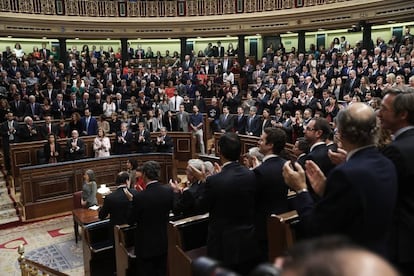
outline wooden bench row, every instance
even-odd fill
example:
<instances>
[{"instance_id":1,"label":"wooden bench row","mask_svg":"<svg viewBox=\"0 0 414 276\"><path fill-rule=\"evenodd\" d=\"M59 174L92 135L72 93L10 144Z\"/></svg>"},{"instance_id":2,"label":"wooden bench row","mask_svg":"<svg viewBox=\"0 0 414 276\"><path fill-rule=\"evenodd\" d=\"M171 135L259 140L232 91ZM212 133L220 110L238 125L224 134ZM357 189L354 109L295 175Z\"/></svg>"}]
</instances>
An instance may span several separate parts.
<instances>
[{"instance_id":1,"label":"wooden bench row","mask_svg":"<svg viewBox=\"0 0 414 276\"><path fill-rule=\"evenodd\" d=\"M76 161L42 165L29 166L21 168L19 176L15 180L16 185L20 185L21 195L18 204L23 216L26 220L38 218L51 215L55 215L73 210L73 193L82 189L83 181L83 174L86 169L91 169L95 172L97 185L104 184L110 187L115 185L116 176L120 171L125 170L126 161L130 158L136 158L140 166L146 161L152 160L160 162L161 168L161 173L160 182L167 183L169 179L175 179L177 174L173 154L169 153L159 153L137 154L117 155L104 158L89 158Z\"/></svg>"},{"instance_id":2,"label":"wooden bench row","mask_svg":"<svg viewBox=\"0 0 414 276\"><path fill-rule=\"evenodd\" d=\"M96 223L85 226L83 230L83 240L85 275L94 275L97 269L96 263L103 251L107 251L110 254L115 254L116 264L116 274L121 276L136 275L136 257L134 251L134 236L135 226L123 225L116 225L114 228L114 247L110 246L109 243L113 238L109 236L110 231L108 231L110 226L107 221L101 221ZM192 265L193 261L200 257L207 255L206 247L207 241L209 217L208 214L204 214L186 218L175 221L170 221L167 227L168 231L168 272L170 276L192 276ZM269 262L273 263L274 259L285 254L287 249L293 245L295 238L295 233L294 229L291 225L298 220L296 211L292 211L284 214L270 216L268 220Z\"/></svg>"},{"instance_id":3,"label":"wooden bench row","mask_svg":"<svg viewBox=\"0 0 414 276\"><path fill-rule=\"evenodd\" d=\"M43 147L47 140L38 141L10 144L11 167L11 171L14 178L19 176L19 170L24 167L43 164L39 158L43 151ZM190 132L170 132L167 134L172 137L174 145L173 147L174 151L174 159L179 170L185 170L188 160L194 157L196 140ZM93 143L96 136L83 136L82 139L85 143L85 158L94 158ZM61 150L60 156L64 156L64 152L67 144L67 139L57 139L58 143L60 144ZM151 138L155 141L160 134L156 132L151 133ZM110 138L112 146L114 147L115 139L115 135L111 135L107 136ZM137 150L134 144L131 149L131 154Z\"/></svg>"}]
</instances>

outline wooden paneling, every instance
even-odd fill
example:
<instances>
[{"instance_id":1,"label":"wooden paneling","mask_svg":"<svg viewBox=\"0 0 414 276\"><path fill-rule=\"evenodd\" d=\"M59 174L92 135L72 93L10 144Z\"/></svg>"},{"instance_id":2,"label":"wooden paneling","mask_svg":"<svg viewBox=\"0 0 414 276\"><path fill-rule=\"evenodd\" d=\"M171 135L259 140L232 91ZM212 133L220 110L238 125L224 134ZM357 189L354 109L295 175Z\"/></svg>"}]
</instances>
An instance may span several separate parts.
<instances>
[{"instance_id":1,"label":"wooden paneling","mask_svg":"<svg viewBox=\"0 0 414 276\"><path fill-rule=\"evenodd\" d=\"M10 145L11 167L13 177L16 178L19 176L19 169L23 167L40 164L38 160L38 151L43 151L43 145L47 142L43 139L42 141L38 141L12 144ZM176 163L177 168L181 170L185 169L187 160L193 158L195 151L195 139L189 131L188 133L182 132L171 132L167 133L172 137L174 144L174 158L177 162ZM86 152L85 157L94 157L93 146L93 142L96 136L83 136L81 138L85 141ZM66 146L67 139L57 139L61 147L61 151L60 156L63 157ZM154 140L161 134L155 132L151 134L151 138ZM109 135L112 144L114 143L115 135ZM131 152L132 153L136 152L136 148L133 145Z\"/></svg>"},{"instance_id":2,"label":"wooden paneling","mask_svg":"<svg viewBox=\"0 0 414 276\"><path fill-rule=\"evenodd\" d=\"M53 164L38 165L25 167L20 169L20 175L14 180L21 186L21 195L19 204L22 206L24 213L26 219L32 219L55 214L72 210L72 194L82 188L82 175L86 169L91 169L95 172L98 185L105 184L108 186L114 186L116 177L119 171L125 170L126 160L130 158L137 158L139 165L141 165L146 161L152 160L160 162L161 168L161 182L166 183L170 179L176 179L176 170L173 164L173 154L167 154L150 153L148 154L136 154L120 155L97 159L92 158L71 162L64 162Z\"/></svg>"},{"instance_id":3,"label":"wooden paneling","mask_svg":"<svg viewBox=\"0 0 414 276\"><path fill-rule=\"evenodd\" d=\"M250 148L255 147L256 147L259 140L259 137L254 136L242 135L238 135L241 141L241 155L242 155L247 152ZM216 132L215 134L214 132L214 140L216 155L219 156L220 154L220 149L218 145L219 140L222 135L222 133L220 133ZM286 143L285 148L284 148L286 156L290 158L288 159L294 158L293 154L292 149L294 145L289 143Z\"/></svg>"}]
</instances>

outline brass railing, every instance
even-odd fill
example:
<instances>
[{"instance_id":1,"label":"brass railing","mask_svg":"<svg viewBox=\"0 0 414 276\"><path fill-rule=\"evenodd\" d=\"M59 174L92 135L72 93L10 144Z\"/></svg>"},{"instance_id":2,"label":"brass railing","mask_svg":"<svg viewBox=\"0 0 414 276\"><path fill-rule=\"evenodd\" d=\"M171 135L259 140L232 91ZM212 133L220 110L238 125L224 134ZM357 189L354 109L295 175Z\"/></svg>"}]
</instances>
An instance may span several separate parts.
<instances>
[{"instance_id":1,"label":"brass railing","mask_svg":"<svg viewBox=\"0 0 414 276\"><path fill-rule=\"evenodd\" d=\"M38 263L24 258L24 246L20 245L18 249L19 256L18 259L19 264L21 271L21 275L24 276L39 276L43 275L56 276L69 276L69 275L58 271L41 264Z\"/></svg>"},{"instance_id":2,"label":"brass railing","mask_svg":"<svg viewBox=\"0 0 414 276\"><path fill-rule=\"evenodd\" d=\"M182 0L160 1L116 1L94 0L0 0L0 12L24 13L46 15L86 16L93 17L179 17L204 16L247 13L264 12L280 10L332 4L340 2L351 1L349 0Z\"/></svg>"}]
</instances>

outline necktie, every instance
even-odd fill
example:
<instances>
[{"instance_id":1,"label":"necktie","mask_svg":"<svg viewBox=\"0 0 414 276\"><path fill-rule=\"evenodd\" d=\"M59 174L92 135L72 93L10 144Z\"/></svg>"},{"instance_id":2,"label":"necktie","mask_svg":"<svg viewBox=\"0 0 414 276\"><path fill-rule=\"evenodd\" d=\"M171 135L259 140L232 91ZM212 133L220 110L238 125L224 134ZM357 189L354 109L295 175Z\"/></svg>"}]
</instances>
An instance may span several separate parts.
<instances>
[{"instance_id":1,"label":"necktie","mask_svg":"<svg viewBox=\"0 0 414 276\"><path fill-rule=\"evenodd\" d=\"M32 111L32 115L35 115L35 105L33 104L31 105Z\"/></svg>"},{"instance_id":2,"label":"necktie","mask_svg":"<svg viewBox=\"0 0 414 276\"><path fill-rule=\"evenodd\" d=\"M175 96L175 110L177 110L177 96Z\"/></svg>"},{"instance_id":3,"label":"necktie","mask_svg":"<svg viewBox=\"0 0 414 276\"><path fill-rule=\"evenodd\" d=\"M90 118L88 118L90 117L86 118L86 131L88 131L89 124Z\"/></svg>"},{"instance_id":4,"label":"necktie","mask_svg":"<svg viewBox=\"0 0 414 276\"><path fill-rule=\"evenodd\" d=\"M52 133L51 132L51 127L49 123L48 125L48 134Z\"/></svg>"}]
</instances>

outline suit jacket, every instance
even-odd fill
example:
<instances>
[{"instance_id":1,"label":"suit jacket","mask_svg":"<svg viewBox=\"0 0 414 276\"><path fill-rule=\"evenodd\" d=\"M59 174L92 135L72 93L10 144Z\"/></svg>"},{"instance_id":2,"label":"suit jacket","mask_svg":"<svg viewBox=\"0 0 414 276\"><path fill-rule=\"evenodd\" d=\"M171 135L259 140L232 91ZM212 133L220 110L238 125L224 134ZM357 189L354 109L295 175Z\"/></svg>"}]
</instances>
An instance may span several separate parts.
<instances>
[{"instance_id":1,"label":"suit jacket","mask_svg":"<svg viewBox=\"0 0 414 276\"><path fill-rule=\"evenodd\" d=\"M187 112L183 112L181 117L180 113L181 114L179 111L176 115L177 121L178 131L188 132L189 130L188 125L189 127L189 122L190 118L188 113Z\"/></svg>"},{"instance_id":2,"label":"suit jacket","mask_svg":"<svg viewBox=\"0 0 414 276\"><path fill-rule=\"evenodd\" d=\"M138 257L145 258L160 256L166 254L168 241L167 236L167 226L169 219L169 214L173 206L173 191L168 185L164 185L159 182L154 182L146 186L146 189L141 192L134 195L132 206L129 213L128 220L129 225L138 224L135 233L135 253Z\"/></svg>"},{"instance_id":3,"label":"suit jacket","mask_svg":"<svg viewBox=\"0 0 414 276\"><path fill-rule=\"evenodd\" d=\"M79 138L77 138L77 147L78 145L79 149L72 149L72 145L73 139L71 138L70 137L67 141L65 152L66 154L66 159L67 161L78 160L84 158L85 150L85 145L83 140Z\"/></svg>"},{"instance_id":4,"label":"suit jacket","mask_svg":"<svg viewBox=\"0 0 414 276\"><path fill-rule=\"evenodd\" d=\"M82 135L89 135L87 136L93 135L97 135L98 126L97 121L94 117L91 116L89 121L89 125L87 127L86 121L86 117L82 117L81 119Z\"/></svg>"},{"instance_id":5,"label":"suit jacket","mask_svg":"<svg viewBox=\"0 0 414 276\"><path fill-rule=\"evenodd\" d=\"M411 250L414 245L414 238L413 234L414 228L414 188L412 184L414 177L414 149L413 145L414 129L410 129L397 136L395 140L390 145L384 149L383 154L393 162L397 170L398 178L398 197L396 207L394 211L393 229L391 237L391 259L400 262L414 262L414 257Z\"/></svg>"},{"instance_id":6,"label":"suit jacket","mask_svg":"<svg viewBox=\"0 0 414 276\"><path fill-rule=\"evenodd\" d=\"M34 118L34 115L36 115L40 117L42 117L42 109L39 103L35 103L34 105L34 109L32 111L32 105L29 103L26 105L25 116L29 116L33 118ZM34 114L33 112L34 110Z\"/></svg>"},{"instance_id":7,"label":"suit jacket","mask_svg":"<svg viewBox=\"0 0 414 276\"><path fill-rule=\"evenodd\" d=\"M245 134L245 130L247 121L247 117L243 115L240 118L239 115L235 115L234 118L234 130L238 132L238 134Z\"/></svg>"},{"instance_id":8,"label":"suit jacket","mask_svg":"<svg viewBox=\"0 0 414 276\"><path fill-rule=\"evenodd\" d=\"M18 105L17 107L15 99L14 101L9 102L10 106L10 109L16 117L21 117L25 116L26 110L26 102L21 100Z\"/></svg>"},{"instance_id":9,"label":"suit jacket","mask_svg":"<svg viewBox=\"0 0 414 276\"><path fill-rule=\"evenodd\" d=\"M27 124L22 125L24 126L19 127L18 132L17 131L19 138L19 142L29 142L38 140L40 134L38 129L34 123L31 127L32 130L36 130L36 133L32 132L27 125Z\"/></svg>"},{"instance_id":10,"label":"suit jacket","mask_svg":"<svg viewBox=\"0 0 414 276\"><path fill-rule=\"evenodd\" d=\"M246 134L248 133L252 133L254 137L255 136L259 137L261 134L261 129L260 120L259 116L255 115L250 122L250 116L246 118L246 129L245 127Z\"/></svg>"},{"instance_id":11,"label":"suit jacket","mask_svg":"<svg viewBox=\"0 0 414 276\"><path fill-rule=\"evenodd\" d=\"M173 152L173 141L171 136L167 135L166 135L163 140L164 141L159 144L156 144L157 153L158 152L169 153Z\"/></svg>"},{"instance_id":12,"label":"suit jacket","mask_svg":"<svg viewBox=\"0 0 414 276\"><path fill-rule=\"evenodd\" d=\"M263 163L254 169L257 180L256 205L255 212L256 210L255 220L256 230L259 240L267 240L267 218L272 214L279 214L288 211L288 201L287 197L288 187L285 183L282 173L283 164L287 161L277 156L265 160Z\"/></svg>"},{"instance_id":13,"label":"suit jacket","mask_svg":"<svg viewBox=\"0 0 414 276\"><path fill-rule=\"evenodd\" d=\"M237 267L243 263L257 258L258 251L257 244L254 234L254 211L256 183L256 179L254 173L241 165L237 162L231 162L222 168L220 173L208 177L206 181L204 194L198 203L199 209L209 212L209 227L207 243L207 255L223 263L223 265L230 265L233 267Z\"/></svg>"},{"instance_id":14,"label":"suit jacket","mask_svg":"<svg viewBox=\"0 0 414 276\"><path fill-rule=\"evenodd\" d=\"M110 214L110 221L112 225L120 225L128 223L128 210L131 204L128 200L123 190L124 187L121 187L116 190L110 194L105 197L104 202L102 207L99 211L99 217L101 220L105 219ZM137 191L132 189L127 189L135 196L137 193Z\"/></svg>"},{"instance_id":15,"label":"suit jacket","mask_svg":"<svg viewBox=\"0 0 414 276\"><path fill-rule=\"evenodd\" d=\"M52 103L52 114L55 119L60 119L65 117L68 116L69 108L69 106L67 102L64 101L63 100L61 105L59 105L58 101L54 100Z\"/></svg>"},{"instance_id":16,"label":"suit jacket","mask_svg":"<svg viewBox=\"0 0 414 276\"><path fill-rule=\"evenodd\" d=\"M178 216L181 215L185 217L197 215L204 213L196 208L196 202L203 196L205 186L203 182L198 181L193 183L181 193L174 193L174 215Z\"/></svg>"},{"instance_id":17,"label":"suit jacket","mask_svg":"<svg viewBox=\"0 0 414 276\"><path fill-rule=\"evenodd\" d=\"M224 130L226 132L233 131L234 125L234 120L232 115L230 114L228 114L227 118L225 118L225 114L221 114L218 121L220 130Z\"/></svg>"},{"instance_id":18,"label":"suit jacket","mask_svg":"<svg viewBox=\"0 0 414 276\"><path fill-rule=\"evenodd\" d=\"M0 128L0 132L3 140L2 139L3 145L3 151L4 149L5 144L9 145L9 143L13 143L18 142L19 129L19 125L17 121L15 120L13 120L13 128L17 131L13 134L12 138L14 138L14 140L10 141L9 138L9 132L10 128L9 127L7 119L6 121L1 124Z\"/></svg>"},{"instance_id":19,"label":"suit jacket","mask_svg":"<svg viewBox=\"0 0 414 276\"><path fill-rule=\"evenodd\" d=\"M140 132L139 129L136 133L137 148L137 152L140 153L146 153L151 152L151 140L150 133L148 130L144 130L143 132L143 136ZM139 141L139 137L142 136L145 138L143 139L145 140Z\"/></svg>"},{"instance_id":20,"label":"suit jacket","mask_svg":"<svg viewBox=\"0 0 414 276\"><path fill-rule=\"evenodd\" d=\"M49 134L49 130L46 124L42 124L40 128L40 131L41 139L47 140L47 137ZM56 125L51 123L51 131L50 133L57 135L58 134L57 127Z\"/></svg>"},{"instance_id":21,"label":"suit jacket","mask_svg":"<svg viewBox=\"0 0 414 276\"><path fill-rule=\"evenodd\" d=\"M119 140L119 137L122 137L122 133L123 132L119 131L116 133L115 144L115 153L118 154L127 154L131 153L130 149L133 139L133 135L131 132L127 131L124 137L125 142Z\"/></svg>"},{"instance_id":22,"label":"suit jacket","mask_svg":"<svg viewBox=\"0 0 414 276\"><path fill-rule=\"evenodd\" d=\"M49 160L51 156L51 152L49 143L47 141L44 145L43 149L44 151L45 163L49 163ZM60 146L58 142L56 142L55 145L55 152L59 153L59 156L55 158L57 159L61 159L60 158L61 151Z\"/></svg>"},{"instance_id":23,"label":"suit jacket","mask_svg":"<svg viewBox=\"0 0 414 276\"><path fill-rule=\"evenodd\" d=\"M164 127L166 127L167 131L177 131L177 118L175 117L171 117L171 123L168 116L164 116L163 118L164 122L163 123Z\"/></svg>"},{"instance_id":24,"label":"suit jacket","mask_svg":"<svg viewBox=\"0 0 414 276\"><path fill-rule=\"evenodd\" d=\"M299 194L292 200L307 234L311 236L319 236L333 234L341 234L347 236L357 244L367 248L381 255L385 255L390 228L397 195L397 176L395 168L391 161L383 156L373 146L358 151L346 162L334 168L327 177L324 197L315 205L309 193L304 192Z\"/></svg>"}]
</instances>

